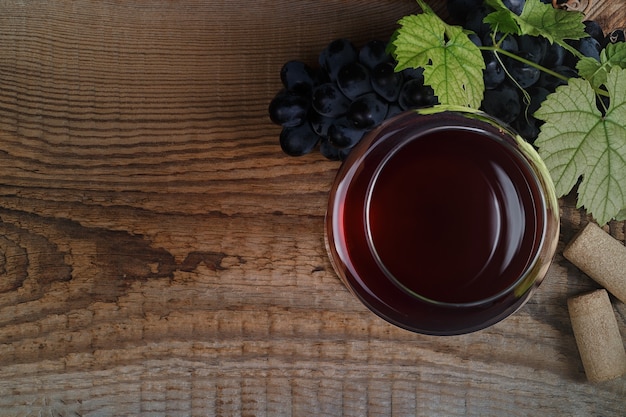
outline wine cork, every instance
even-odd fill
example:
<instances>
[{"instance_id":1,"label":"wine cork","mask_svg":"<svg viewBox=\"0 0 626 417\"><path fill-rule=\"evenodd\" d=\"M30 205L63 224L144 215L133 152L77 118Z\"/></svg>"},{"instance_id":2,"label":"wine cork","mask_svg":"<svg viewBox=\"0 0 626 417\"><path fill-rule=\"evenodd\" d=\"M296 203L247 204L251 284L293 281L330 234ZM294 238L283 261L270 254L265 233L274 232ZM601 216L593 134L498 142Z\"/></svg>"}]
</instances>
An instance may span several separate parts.
<instances>
[{"instance_id":1,"label":"wine cork","mask_svg":"<svg viewBox=\"0 0 626 417\"><path fill-rule=\"evenodd\" d=\"M616 378L626 373L626 352L620 334L616 318L606 290L602 289L568 299L568 308L574 334L585 372L589 382L600 382Z\"/></svg>"},{"instance_id":2,"label":"wine cork","mask_svg":"<svg viewBox=\"0 0 626 417\"><path fill-rule=\"evenodd\" d=\"M626 247L594 223L588 223L571 241L564 250L563 256L621 301L626 303Z\"/></svg>"}]
</instances>

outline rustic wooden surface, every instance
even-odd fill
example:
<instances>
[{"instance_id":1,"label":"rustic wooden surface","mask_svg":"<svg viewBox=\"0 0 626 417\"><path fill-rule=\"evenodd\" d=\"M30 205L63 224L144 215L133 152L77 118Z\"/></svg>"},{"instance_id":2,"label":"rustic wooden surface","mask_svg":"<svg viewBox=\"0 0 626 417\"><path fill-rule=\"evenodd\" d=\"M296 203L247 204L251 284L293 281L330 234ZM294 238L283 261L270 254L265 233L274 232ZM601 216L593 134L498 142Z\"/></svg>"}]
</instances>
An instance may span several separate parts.
<instances>
[{"instance_id":1,"label":"rustic wooden surface","mask_svg":"<svg viewBox=\"0 0 626 417\"><path fill-rule=\"evenodd\" d=\"M280 87L278 72L283 62L294 57L312 62L327 42L342 35L358 43L390 35L399 16L419 10L413 1L265 1L244 3L224 1L0 1L0 416L97 416L120 415L175 416L362 416L366 415L481 416L626 416L626 377L596 385L586 382L566 310L566 298L597 286L561 256L563 246L588 220L570 199L563 200L562 238L555 262L539 292L520 312L488 330L459 337L427 337L400 330L378 319L348 293L331 269L323 244L323 221L328 189L338 166L316 154L300 158L284 157L277 144L279 129L267 120L267 103ZM621 1L596 0L589 14L608 28L626 26L626 11ZM626 336L626 306L613 300L622 335ZM624 242L624 224L613 222L607 230Z\"/></svg>"}]
</instances>

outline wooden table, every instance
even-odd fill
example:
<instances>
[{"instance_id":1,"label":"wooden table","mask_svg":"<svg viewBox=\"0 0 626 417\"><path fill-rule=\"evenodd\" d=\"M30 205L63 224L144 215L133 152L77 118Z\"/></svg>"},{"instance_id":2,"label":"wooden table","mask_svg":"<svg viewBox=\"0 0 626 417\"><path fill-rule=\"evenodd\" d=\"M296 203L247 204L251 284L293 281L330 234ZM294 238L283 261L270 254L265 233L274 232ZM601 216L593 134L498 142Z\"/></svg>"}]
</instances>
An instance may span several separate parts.
<instances>
[{"instance_id":1,"label":"wooden table","mask_svg":"<svg viewBox=\"0 0 626 417\"><path fill-rule=\"evenodd\" d=\"M412 415L435 416L626 416L626 377L595 385L586 382L566 309L566 298L598 286L560 255L564 244L589 220L568 198L562 201L562 232L559 250L548 277L532 300L517 314L486 330L464 336L436 337L414 334L389 325L362 306L343 286L330 266L323 242L323 222L329 187L339 164L313 154L297 159L283 155L278 145L279 128L269 122L266 105L280 86L278 72L283 62L295 58L314 62L319 51L333 38L346 37L358 44L370 39L388 37L400 16L419 10L413 1L266 1L242 3L225 1L42 1L0 1L0 416L97 416L120 415L173 416L319 416ZM597 0L589 13L608 29L626 25L626 11L620 1ZM622 335L626 336L626 306L613 299ZM624 242L624 223L611 223L606 230Z\"/></svg>"}]
</instances>

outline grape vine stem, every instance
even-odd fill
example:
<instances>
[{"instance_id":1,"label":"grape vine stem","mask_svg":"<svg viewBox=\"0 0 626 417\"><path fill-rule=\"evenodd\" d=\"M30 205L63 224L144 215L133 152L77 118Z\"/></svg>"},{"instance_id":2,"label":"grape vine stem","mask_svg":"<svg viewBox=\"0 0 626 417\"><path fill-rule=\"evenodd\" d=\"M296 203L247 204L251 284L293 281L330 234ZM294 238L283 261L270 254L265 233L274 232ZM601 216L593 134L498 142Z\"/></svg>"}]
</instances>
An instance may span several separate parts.
<instances>
[{"instance_id":1,"label":"grape vine stem","mask_svg":"<svg viewBox=\"0 0 626 417\"><path fill-rule=\"evenodd\" d=\"M515 54L511 52L501 48L498 46L481 46L478 48L482 51L490 51L496 54L501 54L516 60L524 64L528 65L566 82L569 82L569 77L565 76L532 61ZM609 97L606 91L599 89L595 89L596 94Z\"/></svg>"}]
</instances>

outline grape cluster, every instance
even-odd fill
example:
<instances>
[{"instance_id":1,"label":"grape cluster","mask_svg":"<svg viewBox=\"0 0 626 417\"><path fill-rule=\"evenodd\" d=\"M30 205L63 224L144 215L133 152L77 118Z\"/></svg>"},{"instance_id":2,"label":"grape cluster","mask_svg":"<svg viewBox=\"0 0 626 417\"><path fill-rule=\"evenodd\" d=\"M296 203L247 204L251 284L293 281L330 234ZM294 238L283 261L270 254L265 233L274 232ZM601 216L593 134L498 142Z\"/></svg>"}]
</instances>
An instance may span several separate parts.
<instances>
[{"instance_id":1,"label":"grape cluster","mask_svg":"<svg viewBox=\"0 0 626 417\"><path fill-rule=\"evenodd\" d=\"M411 69L395 72L396 63L387 50L387 42L373 40L358 48L347 39L335 39L319 53L318 66L312 67L299 60L286 61L279 74L284 88L276 94L268 106L271 121L282 126L279 144L285 153L292 156L304 155L318 148L322 155L331 160L343 160L364 135L387 119L405 110L435 105L437 101L434 91L424 83L423 69ZM484 50L483 55L487 67L484 71L485 93L480 109L508 124L531 143L537 138L541 122L532 116L547 96L565 81L516 60ZM564 48L541 37L508 35L501 43L500 47L565 76L577 77L575 57ZM501 39L501 35L490 33L490 27L482 21L492 10L480 0L447 0L450 19L473 32L471 38L474 43L487 46ZM585 30L591 36L570 43L581 53L599 60L601 48L608 43L624 41L624 30L616 30L605 36L597 22L585 21ZM525 0L503 0L504 4L515 13L521 13ZM541 0L551 4L553 0Z\"/></svg>"},{"instance_id":2,"label":"grape cluster","mask_svg":"<svg viewBox=\"0 0 626 417\"><path fill-rule=\"evenodd\" d=\"M319 67L313 68L302 61L294 60L286 62L281 69L280 76L284 88L276 94L269 106L269 114L272 121L282 126L280 145L284 152L292 156L299 156L310 152L317 147L326 158L334 160L343 159L365 134L387 119L407 109L436 104L436 98L432 89L424 85L423 70L413 70L395 71L395 62L386 49L387 43L375 39L358 48L347 39L336 39L326 46L319 55Z\"/></svg>"},{"instance_id":3,"label":"grape cluster","mask_svg":"<svg viewBox=\"0 0 626 417\"><path fill-rule=\"evenodd\" d=\"M484 73L485 89L484 99L481 106L482 110L508 124L531 144L537 138L542 122L533 117L533 113L538 109L546 97L565 81L541 71L535 67L501 55L497 57L493 52L484 51L483 56L486 66ZM561 46L555 43L551 44L546 38L526 35L516 36L509 34L501 44L501 48L569 78L579 76L576 68L577 58ZM486 15L493 11L480 0L448 0L447 5L450 17L457 23L477 34L471 38L479 46L488 46L493 44L494 39L489 26L482 21ZM602 28L596 21L588 20L584 22L588 37L568 43L585 56L600 60L600 52L607 43L623 40L623 30L616 30L605 36ZM503 0L504 5L517 14L521 14L526 0ZM566 1L540 0L558 7ZM495 33L495 41L499 40L499 34Z\"/></svg>"}]
</instances>

